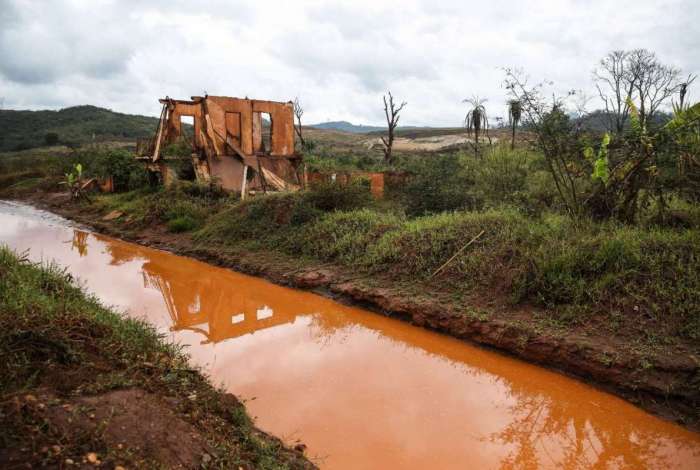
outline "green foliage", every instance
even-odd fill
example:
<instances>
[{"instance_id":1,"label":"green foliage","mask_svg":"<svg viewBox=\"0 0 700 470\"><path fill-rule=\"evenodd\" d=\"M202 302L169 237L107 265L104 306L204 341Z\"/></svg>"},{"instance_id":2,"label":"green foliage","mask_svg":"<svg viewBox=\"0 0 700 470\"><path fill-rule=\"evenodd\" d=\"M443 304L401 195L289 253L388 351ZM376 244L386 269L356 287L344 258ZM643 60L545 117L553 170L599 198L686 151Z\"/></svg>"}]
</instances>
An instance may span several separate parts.
<instances>
[{"instance_id":1,"label":"green foliage","mask_svg":"<svg viewBox=\"0 0 700 470\"><path fill-rule=\"evenodd\" d=\"M353 180L351 183L342 185L332 182L325 182L314 184L310 190L303 193L303 198L304 202L319 210L326 212L341 210L349 210L364 207L372 203L372 197L369 191L369 185L367 181L361 180Z\"/></svg>"},{"instance_id":2,"label":"green foliage","mask_svg":"<svg viewBox=\"0 0 700 470\"><path fill-rule=\"evenodd\" d=\"M490 148L480 160L463 157L462 162L474 182L474 192L476 196L485 206L494 207L505 204L521 207L523 210L535 213L551 208L556 195L550 178L546 174L546 167L541 155L522 149L511 150L503 144Z\"/></svg>"},{"instance_id":3,"label":"green foliage","mask_svg":"<svg viewBox=\"0 0 700 470\"><path fill-rule=\"evenodd\" d=\"M405 168L412 176L399 186L387 188L388 196L402 204L409 215L414 216L466 208L471 209L476 208L481 205L473 189L474 182L473 175L466 171L459 156L450 154L446 155L438 155L428 158L420 158L412 159L405 164Z\"/></svg>"},{"instance_id":4,"label":"green foliage","mask_svg":"<svg viewBox=\"0 0 700 470\"><path fill-rule=\"evenodd\" d=\"M584 155L593 166L593 172L591 176L594 181L597 180L601 181L603 184L607 184L610 174L609 170L608 151L608 146L610 142L610 135L606 132L603 137L601 143L597 156L596 156L592 147L586 147L584 151Z\"/></svg>"},{"instance_id":5,"label":"green foliage","mask_svg":"<svg viewBox=\"0 0 700 470\"><path fill-rule=\"evenodd\" d=\"M115 191L121 191L129 189L135 189L132 185L137 182L142 182L145 180L135 178L135 172L145 173L145 169L142 164L136 161L132 153L122 149L99 149L94 151L85 151L87 154L84 158L87 163L90 175L105 178L111 175L113 178Z\"/></svg>"},{"instance_id":6,"label":"green foliage","mask_svg":"<svg viewBox=\"0 0 700 470\"><path fill-rule=\"evenodd\" d=\"M77 183L79 183L82 178L83 169L82 168L82 164L79 163L74 165L73 169L69 172L65 174L65 183L69 188L73 188Z\"/></svg>"},{"instance_id":7,"label":"green foliage","mask_svg":"<svg viewBox=\"0 0 700 470\"><path fill-rule=\"evenodd\" d=\"M123 114L92 106L77 106L56 111L26 111L0 110L0 125L3 135L0 151L20 150L38 147L45 145L54 145L46 142L47 135L51 133L61 137L63 143L79 144L151 137L158 126L158 119L151 117Z\"/></svg>"},{"instance_id":8,"label":"green foliage","mask_svg":"<svg viewBox=\"0 0 700 470\"><path fill-rule=\"evenodd\" d=\"M312 140L307 138L308 139L305 139L302 145L302 152L305 153L313 153L317 146L315 141Z\"/></svg>"},{"instance_id":9,"label":"green foliage","mask_svg":"<svg viewBox=\"0 0 700 470\"><path fill-rule=\"evenodd\" d=\"M366 207L373 202L365 181L358 181L347 185L325 183L314 185L310 190L294 193L283 193L258 196L239 203L217 215L216 220L207 226L198 236L203 239L213 239L228 243L236 243L242 239L256 241L274 240L275 244L290 244L294 241L284 237L285 229L292 229L314 221L328 213L339 211L349 211Z\"/></svg>"},{"instance_id":10,"label":"green foliage","mask_svg":"<svg viewBox=\"0 0 700 470\"><path fill-rule=\"evenodd\" d=\"M478 159L468 154L456 155L452 154L411 160L404 166L412 175L410 179L397 187L387 187L388 197L400 203L409 215L414 216L447 211L465 209L473 210L485 207L495 207L505 204L521 207L525 211L536 213L556 207L557 194L546 167L544 160L540 154L522 149L511 150L506 145L498 145L490 148Z\"/></svg>"},{"instance_id":11,"label":"green foliage","mask_svg":"<svg viewBox=\"0 0 700 470\"><path fill-rule=\"evenodd\" d=\"M167 226L169 231L175 233L179 233L193 230L200 225L195 219L188 215L184 215L180 216L176 216L168 221Z\"/></svg>"},{"instance_id":12,"label":"green foliage","mask_svg":"<svg viewBox=\"0 0 700 470\"><path fill-rule=\"evenodd\" d=\"M663 130L663 134L668 140L667 145L671 147L670 152L678 156L674 160L676 164L674 168L675 172L673 180L669 182L670 186L691 201L700 202L700 102L685 108L675 107L674 117L668 123Z\"/></svg>"},{"instance_id":13,"label":"green foliage","mask_svg":"<svg viewBox=\"0 0 700 470\"><path fill-rule=\"evenodd\" d=\"M361 209L347 212L338 211L324 215L305 229L289 246L290 249L297 248L306 255L326 260L352 264L365 256L368 248L386 233L397 228L402 220L392 214L381 213L368 209Z\"/></svg>"},{"instance_id":14,"label":"green foliage","mask_svg":"<svg viewBox=\"0 0 700 470\"><path fill-rule=\"evenodd\" d=\"M59 143L59 135L54 132L50 132L45 135L44 140L45 145L49 146L53 146Z\"/></svg>"}]
</instances>

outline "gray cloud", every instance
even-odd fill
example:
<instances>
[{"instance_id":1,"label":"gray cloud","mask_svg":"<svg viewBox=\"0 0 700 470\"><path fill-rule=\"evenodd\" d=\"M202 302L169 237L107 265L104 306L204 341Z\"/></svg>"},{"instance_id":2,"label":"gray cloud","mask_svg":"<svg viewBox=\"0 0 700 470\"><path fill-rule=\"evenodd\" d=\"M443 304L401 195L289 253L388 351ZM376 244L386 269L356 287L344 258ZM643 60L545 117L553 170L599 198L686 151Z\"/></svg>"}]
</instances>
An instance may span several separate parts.
<instances>
[{"instance_id":1,"label":"gray cloud","mask_svg":"<svg viewBox=\"0 0 700 470\"><path fill-rule=\"evenodd\" d=\"M5 96L5 108L53 108L88 103L126 112L158 114L158 96L186 97L204 92L285 100L298 96L304 101L308 121L337 119L382 124L381 94L387 89L409 103L402 120L406 124L459 125L464 113L463 98L475 94L486 97L490 115L504 114L503 66L522 66L535 80L552 79L558 89L592 89L590 73L598 59L611 49L645 47L655 50L661 58L689 72L700 72L697 51L700 47L700 4L693 0L548 1L479 3L428 0L329 2L311 0L254 2L215 0L191 2L185 0L153 1L71 0L48 2L33 0L0 0L0 96Z\"/></svg>"}]
</instances>

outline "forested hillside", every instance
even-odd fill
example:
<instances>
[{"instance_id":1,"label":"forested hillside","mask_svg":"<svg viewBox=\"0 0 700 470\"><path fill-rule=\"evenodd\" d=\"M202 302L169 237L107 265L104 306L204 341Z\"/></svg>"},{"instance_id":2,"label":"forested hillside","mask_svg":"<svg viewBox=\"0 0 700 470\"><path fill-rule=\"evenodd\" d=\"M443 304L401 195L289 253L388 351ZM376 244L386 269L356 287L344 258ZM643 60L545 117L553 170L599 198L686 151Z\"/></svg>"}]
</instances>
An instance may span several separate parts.
<instances>
[{"instance_id":1,"label":"forested hillside","mask_svg":"<svg viewBox=\"0 0 700 470\"><path fill-rule=\"evenodd\" d=\"M41 146L58 144L75 145L95 141L104 141L141 138L153 135L158 123L157 118L119 113L106 109L88 105L82 105L55 111L0 110L0 151L22 150Z\"/></svg>"}]
</instances>

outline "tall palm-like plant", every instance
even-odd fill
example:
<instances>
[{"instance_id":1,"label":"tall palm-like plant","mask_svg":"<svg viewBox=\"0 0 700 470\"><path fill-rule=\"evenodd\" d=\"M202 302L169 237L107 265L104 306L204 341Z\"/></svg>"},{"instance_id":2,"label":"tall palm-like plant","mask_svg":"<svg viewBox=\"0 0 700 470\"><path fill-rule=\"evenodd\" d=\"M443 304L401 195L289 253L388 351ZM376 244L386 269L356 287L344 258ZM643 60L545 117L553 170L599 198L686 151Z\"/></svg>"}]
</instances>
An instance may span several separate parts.
<instances>
[{"instance_id":1,"label":"tall palm-like plant","mask_svg":"<svg viewBox=\"0 0 700 470\"><path fill-rule=\"evenodd\" d=\"M516 128L519 123L521 119L522 113L522 104L520 100L516 99L508 100L508 112L509 122L512 130L511 149L514 149L515 132Z\"/></svg>"},{"instance_id":2,"label":"tall palm-like plant","mask_svg":"<svg viewBox=\"0 0 700 470\"><path fill-rule=\"evenodd\" d=\"M488 100L484 99L479 99L477 95L473 97L465 99L461 102L470 104L471 106L465 117L464 124L469 134L473 133L475 142L475 155L478 156L479 150L479 137L483 129L488 137L488 120L484 103Z\"/></svg>"}]
</instances>

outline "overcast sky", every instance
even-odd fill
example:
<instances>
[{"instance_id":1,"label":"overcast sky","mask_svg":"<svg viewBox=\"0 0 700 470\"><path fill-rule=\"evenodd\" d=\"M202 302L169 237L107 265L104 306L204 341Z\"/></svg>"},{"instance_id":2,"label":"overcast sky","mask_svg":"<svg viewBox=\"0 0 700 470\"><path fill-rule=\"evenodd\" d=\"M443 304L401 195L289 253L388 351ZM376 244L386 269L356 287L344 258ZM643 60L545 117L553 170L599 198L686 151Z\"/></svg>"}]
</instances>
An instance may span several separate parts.
<instances>
[{"instance_id":1,"label":"overcast sky","mask_svg":"<svg viewBox=\"0 0 700 470\"><path fill-rule=\"evenodd\" d=\"M5 109L54 109L81 104L92 104L127 113L159 115L158 97L186 98L204 93L286 101L299 96L306 110L306 123L343 119L355 123L382 124L381 94L390 88L398 99L408 101L401 124L459 126L466 109L460 100L473 95L488 98L487 109L492 116L505 114L502 66L522 67L535 80L550 79L558 90L583 89L594 95L590 77L596 62L610 50L644 47L655 51L663 61L681 68L685 72L700 72L700 0L510 1L375 0L327 1L254 1L216 0L206 1L0 0L0 99Z\"/></svg>"}]
</instances>

